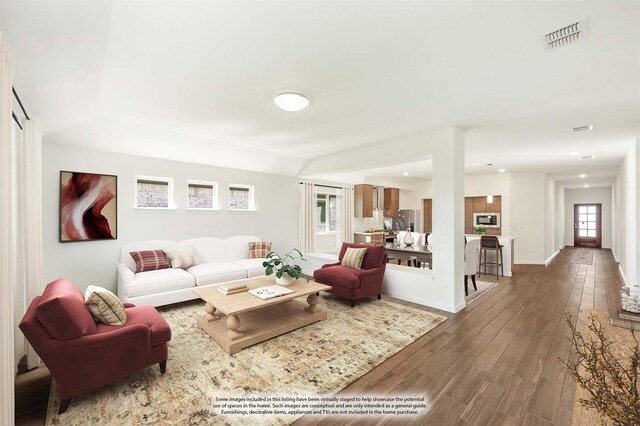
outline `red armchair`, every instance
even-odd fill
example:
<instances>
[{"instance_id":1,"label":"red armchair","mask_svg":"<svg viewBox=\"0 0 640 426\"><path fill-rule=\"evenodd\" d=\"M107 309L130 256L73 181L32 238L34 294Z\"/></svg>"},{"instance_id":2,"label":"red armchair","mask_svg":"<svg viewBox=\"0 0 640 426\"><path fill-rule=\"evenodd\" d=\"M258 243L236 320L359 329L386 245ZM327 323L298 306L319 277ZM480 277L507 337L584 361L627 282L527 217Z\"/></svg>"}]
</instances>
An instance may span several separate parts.
<instances>
[{"instance_id":1,"label":"red armchair","mask_svg":"<svg viewBox=\"0 0 640 426\"><path fill-rule=\"evenodd\" d=\"M352 308L355 304L355 300L375 296L381 300L381 294L382 284L388 256L384 247L359 244L343 243L339 256L339 263L325 264L319 269L315 271L313 277L315 281L332 286L330 292L350 300ZM341 266L341 262L348 247L357 248L367 248L362 264L362 269L358 270L350 267Z\"/></svg>"},{"instance_id":2,"label":"red armchair","mask_svg":"<svg viewBox=\"0 0 640 426\"><path fill-rule=\"evenodd\" d=\"M59 279L47 285L42 295L32 301L19 326L27 339L50 371L57 385L60 402L59 414L65 412L72 398L120 379L140 369L159 363L161 374L165 372L168 353L168 342L171 338L171 328L153 306L136 306L132 304L125 304L127 319L125 326L111 326L96 322L86 307L82 292L70 282L64 279Z\"/></svg>"}]
</instances>

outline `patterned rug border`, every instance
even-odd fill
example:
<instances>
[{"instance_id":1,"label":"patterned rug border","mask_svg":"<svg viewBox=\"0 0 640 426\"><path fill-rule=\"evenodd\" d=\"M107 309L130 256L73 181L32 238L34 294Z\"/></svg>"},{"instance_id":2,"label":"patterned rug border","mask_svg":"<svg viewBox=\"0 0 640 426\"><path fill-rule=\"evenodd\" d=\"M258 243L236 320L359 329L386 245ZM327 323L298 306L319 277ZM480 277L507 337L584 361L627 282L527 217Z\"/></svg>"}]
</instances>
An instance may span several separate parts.
<instances>
[{"instance_id":1,"label":"patterned rug border","mask_svg":"<svg viewBox=\"0 0 640 426\"><path fill-rule=\"evenodd\" d=\"M397 302L384 297L383 302L392 305L400 306L404 309L417 313L421 312L431 317L433 324L422 333L422 329L405 344L396 346L387 355L381 355L379 359L362 367L362 371L358 371L353 376L341 383L336 383L337 387L326 393L316 393L316 395L327 396L332 396L337 394L423 336L432 331L446 321L448 317L414 306ZM55 381L52 381L48 402L45 424L66 424L64 420L57 418L57 410L58 402ZM376 304L376 300L362 300L354 308L350 308L344 300L331 295L323 295L320 299L326 302L333 301L340 304L345 310L356 309L360 306L367 306ZM203 302L194 300L158 308L163 315L168 311L178 309L189 309L195 306L201 307ZM207 424L217 424L216 421L223 421L224 425L242 424L246 421L253 424L248 418L241 418L229 416L212 417ZM271 417L269 421L276 421L272 424L290 424L302 416L286 416L284 417ZM266 343L300 331L304 332L309 326L293 331L253 346L257 347ZM133 380L132 375L118 381L121 387L124 383ZM273 391L268 389L263 392L272 395ZM102 419L94 417L95 421L99 424ZM73 400L69 410L73 410L74 406ZM152 366L147 369L157 368L157 366ZM170 350L177 350L175 346ZM176 420L169 420L175 423ZM324 321L314 324L324 323Z\"/></svg>"},{"instance_id":2,"label":"patterned rug border","mask_svg":"<svg viewBox=\"0 0 640 426\"><path fill-rule=\"evenodd\" d=\"M484 295L489 291L496 287L500 283L480 280L477 280L476 283L478 287L478 291L474 291L473 286L471 282L468 283L470 295L465 298L465 303L469 304L477 300ZM484 284L487 287L483 287Z\"/></svg>"}]
</instances>

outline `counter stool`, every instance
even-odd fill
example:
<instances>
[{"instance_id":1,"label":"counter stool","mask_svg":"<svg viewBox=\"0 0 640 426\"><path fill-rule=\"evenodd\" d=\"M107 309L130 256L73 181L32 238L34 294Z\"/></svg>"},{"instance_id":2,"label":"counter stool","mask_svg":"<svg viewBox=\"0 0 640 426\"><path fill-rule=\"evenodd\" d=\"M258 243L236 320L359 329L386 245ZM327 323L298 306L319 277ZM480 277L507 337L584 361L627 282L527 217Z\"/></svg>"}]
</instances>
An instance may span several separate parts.
<instances>
[{"instance_id":1,"label":"counter stool","mask_svg":"<svg viewBox=\"0 0 640 426\"><path fill-rule=\"evenodd\" d=\"M502 249L503 247L496 236L481 236L480 253L480 258L481 262L479 264L478 271L479 275L483 266L484 266L484 274L487 275L486 270L487 265L490 266L494 266L496 269L496 279L498 279L499 267L501 272L502 277L504 277L503 268L503 253ZM487 251L495 251L496 255L495 262L487 262ZM482 256L484 252L484 262Z\"/></svg>"}]
</instances>

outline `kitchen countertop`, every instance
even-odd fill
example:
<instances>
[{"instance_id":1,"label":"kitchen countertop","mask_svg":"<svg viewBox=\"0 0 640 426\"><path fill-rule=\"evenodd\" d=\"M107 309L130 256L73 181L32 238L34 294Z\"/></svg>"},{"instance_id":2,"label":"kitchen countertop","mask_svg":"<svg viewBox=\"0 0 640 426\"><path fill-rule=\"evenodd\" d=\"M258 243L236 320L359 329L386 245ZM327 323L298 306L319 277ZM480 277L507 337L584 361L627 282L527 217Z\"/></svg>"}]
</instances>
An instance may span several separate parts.
<instances>
[{"instance_id":1,"label":"kitchen countertop","mask_svg":"<svg viewBox=\"0 0 640 426\"><path fill-rule=\"evenodd\" d=\"M512 241L517 238L519 237L515 236L512 236L496 235L496 238L497 236L499 240ZM464 235L468 238L466 239L476 239L481 237L481 235L473 234L466 234Z\"/></svg>"}]
</instances>

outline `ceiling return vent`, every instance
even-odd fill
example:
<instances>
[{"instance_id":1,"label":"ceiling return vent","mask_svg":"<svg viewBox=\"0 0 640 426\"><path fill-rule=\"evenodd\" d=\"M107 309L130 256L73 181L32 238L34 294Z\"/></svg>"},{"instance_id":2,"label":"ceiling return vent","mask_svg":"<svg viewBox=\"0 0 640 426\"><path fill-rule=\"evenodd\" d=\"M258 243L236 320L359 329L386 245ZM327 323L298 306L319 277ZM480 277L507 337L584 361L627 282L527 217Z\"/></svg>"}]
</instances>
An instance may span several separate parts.
<instances>
[{"instance_id":1,"label":"ceiling return vent","mask_svg":"<svg viewBox=\"0 0 640 426\"><path fill-rule=\"evenodd\" d=\"M542 41L547 51L553 50L570 44L585 38L589 35L589 29L588 20L584 18L561 28L557 29L542 36Z\"/></svg>"},{"instance_id":2,"label":"ceiling return vent","mask_svg":"<svg viewBox=\"0 0 640 426\"><path fill-rule=\"evenodd\" d=\"M586 126L581 126L572 128L572 131L575 132L590 131L594 129L593 125L584 125Z\"/></svg>"}]
</instances>

